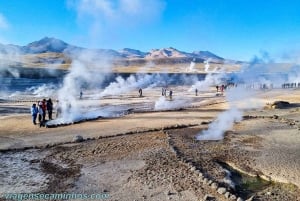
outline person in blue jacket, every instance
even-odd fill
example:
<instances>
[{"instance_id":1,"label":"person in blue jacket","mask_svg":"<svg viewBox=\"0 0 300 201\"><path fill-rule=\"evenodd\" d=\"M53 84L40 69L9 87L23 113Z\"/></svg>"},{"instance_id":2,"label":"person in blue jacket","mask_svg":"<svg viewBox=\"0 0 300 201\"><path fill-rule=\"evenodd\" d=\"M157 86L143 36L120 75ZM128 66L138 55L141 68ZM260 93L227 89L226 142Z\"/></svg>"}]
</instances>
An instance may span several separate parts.
<instances>
[{"instance_id":1,"label":"person in blue jacket","mask_svg":"<svg viewBox=\"0 0 300 201\"><path fill-rule=\"evenodd\" d=\"M36 125L36 121L38 112L38 108L37 108L35 103L34 103L31 108L31 112L33 124Z\"/></svg>"}]
</instances>

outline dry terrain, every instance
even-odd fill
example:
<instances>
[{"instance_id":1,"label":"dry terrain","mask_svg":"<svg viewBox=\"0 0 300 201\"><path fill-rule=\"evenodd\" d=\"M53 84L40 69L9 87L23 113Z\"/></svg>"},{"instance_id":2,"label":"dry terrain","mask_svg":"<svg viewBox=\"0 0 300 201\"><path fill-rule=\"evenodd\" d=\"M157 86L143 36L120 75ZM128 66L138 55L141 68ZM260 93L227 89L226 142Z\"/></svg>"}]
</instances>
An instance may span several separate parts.
<instances>
[{"instance_id":1,"label":"dry terrain","mask_svg":"<svg viewBox=\"0 0 300 201\"><path fill-rule=\"evenodd\" d=\"M160 88L155 88L144 91L144 96L140 98L133 92L117 97L107 97L102 100L82 100L93 104L118 106L125 105L131 108L129 113L121 117L103 118L60 127L48 128L33 125L28 111L32 103L30 99L23 98L19 101L1 100L0 105L1 118L0 131L0 177L0 193L11 192L35 192L58 193L70 192L101 193L109 196L108 200L122 201L145 200L155 201L160 200L196 201L203 200L278 200L300 200L300 116L300 89L278 89L258 92L258 99L267 107L245 111L242 121L226 132L223 140L213 141L199 141L195 138L222 112L229 108L224 96L216 96L214 89L195 95L186 87L174 87L174 98L180 97L191 101L178 109L153 111L154 104L160 97ZM274 108L269 104L279 100L290 102L289 107ZM80 135L85 139L81 142L74 142L74 137Z\"/></svg>"}]
</instances>

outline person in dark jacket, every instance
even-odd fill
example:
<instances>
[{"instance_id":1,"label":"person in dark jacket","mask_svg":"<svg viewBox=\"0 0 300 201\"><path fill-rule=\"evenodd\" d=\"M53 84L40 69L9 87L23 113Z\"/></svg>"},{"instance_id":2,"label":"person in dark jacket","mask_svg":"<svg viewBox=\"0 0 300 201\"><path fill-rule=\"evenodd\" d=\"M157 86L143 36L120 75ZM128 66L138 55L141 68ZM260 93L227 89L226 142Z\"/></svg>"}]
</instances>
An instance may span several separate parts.
<instances>
[{"instance_id":1,"label":"person in dark jacket","mask_svg":"<svg viewBox=\"0 0 300 201\"><path fill-rule=\"evenodd\" d=\"M43 99L41 103L43 104L41 105L43 112L43 117L42 115L43 119L43 123L44 121L45 123L46 117L47 103L45 102L47 102L46 99Z\"/></svg>"},{"instance_id":2,"label":"person in dark jacket","mask_svg":"<svg viewBox=\"0 0 300 201\"><path fill-rule=\"evenodd\" d=\"M49 120L52 120L53 104L53 103L50 97L47 101L47 106L48 116Z\"/></svg>"}]
</instances>

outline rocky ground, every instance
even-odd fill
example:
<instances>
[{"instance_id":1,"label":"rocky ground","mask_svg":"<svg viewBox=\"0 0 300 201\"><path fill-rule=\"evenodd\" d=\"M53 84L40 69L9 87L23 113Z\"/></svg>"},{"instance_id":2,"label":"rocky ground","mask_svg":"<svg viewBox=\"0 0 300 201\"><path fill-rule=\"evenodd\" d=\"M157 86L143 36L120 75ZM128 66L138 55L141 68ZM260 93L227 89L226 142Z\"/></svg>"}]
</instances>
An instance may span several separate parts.
<instances>
[{"instance_id":1,"label":"rocky ground","mask_svg":"<svg viewBox=\"0 0 300 201\"><path fill-rule=\"evenodd\" d=\"M13 127L12 116L2 118L1 134L2 140L11 139L10 143L2 141L0 159L1 193L10 192L31 192L62 193L69 192L102 193L109 196L108 200L122 201L143 200L184 200L188 201L209 200L289 200L300 200L299 151L299 112L297 104L287 108L269 108L247 111L244 115L243 121L235 124L233 128L226 132L224 140L214 141L199 141L195 140L196 135L207 128L208 124L215 116L226 108L221 97L206 105L196 104L187 110L158 112L144 112L129 115L119 119L110 119L100 120L51 129L43 128L36 130L25 123L24 125L28 130ZM283 99L281 92L271 92L262 96L269 96L266 101L283 100L295 103L299 100L299 91ZM81 142L74 142L69 138L81 134L85 139ZM23 121L28 117L16 116L17 121ZM45 143L45 139L54 140L50 143ZM65 132L65 137L60 136ZM24 144L23 137L27 140Z\"/></svg>"}]
</instances>

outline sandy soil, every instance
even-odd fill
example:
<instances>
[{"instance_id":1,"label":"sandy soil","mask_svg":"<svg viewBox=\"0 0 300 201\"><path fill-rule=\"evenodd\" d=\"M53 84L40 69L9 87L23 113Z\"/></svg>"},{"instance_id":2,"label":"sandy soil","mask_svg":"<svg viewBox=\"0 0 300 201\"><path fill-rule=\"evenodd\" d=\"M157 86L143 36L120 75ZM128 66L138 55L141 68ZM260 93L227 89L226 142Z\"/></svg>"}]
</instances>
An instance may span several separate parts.
<instances>
[{"instance_id":1,"label":"sandy soil","mask_svg":"<svg viewBox=\"0 0 300 201\"><path fill-rule=\"evenodd\" d=\"M276 109L264 108L246 111L243 120L226 133L224 140L216 141L198 141L194 138L200 131L207 128L209 122L228 107L224 97L215 95L215 91L208 91L196 97L185 88L175 88L175 91L192 100L184 110L166 111L144 111L152 108L159 95L160 89L146 92L144 98L136 98L136 94L132 93L119 97L110 97L100 103L107 104L113 103L117 105L126 104L133 106L133 112L122 117L100 119L62 127L52 128L42 128L32 125L30 116L27 112L31 102L19 102L1 101L0 148L0 160L4 161L0 169L0 175L5 179L0 181L0 185L4 186L0 193L9 191L22 192L26 189L31 192L46 192L50 193L69 192L104 193L109 194L109 200L235 200L239 197L255 200L300 200L300 154L299 146L300 110L298 104L300 100L300 90L280 90L264 91L259 93L259 99L264 103L270 103L277 100L282 100L294 103L291 107L283 109ZM266 185L257 189L245 190L233 187L228 179L226 167L251 175L257 175L271 181ZM71 143L75 135L80 135L89 140L79 143ZM14 172L19 168L24 167L28 169L26 178L24 172L14 173L10 170L12 166L16 167ZM32 175L39 175L35 181ZM150 98L147 94L157 94Z\"/></svg>"}]
</instances>

